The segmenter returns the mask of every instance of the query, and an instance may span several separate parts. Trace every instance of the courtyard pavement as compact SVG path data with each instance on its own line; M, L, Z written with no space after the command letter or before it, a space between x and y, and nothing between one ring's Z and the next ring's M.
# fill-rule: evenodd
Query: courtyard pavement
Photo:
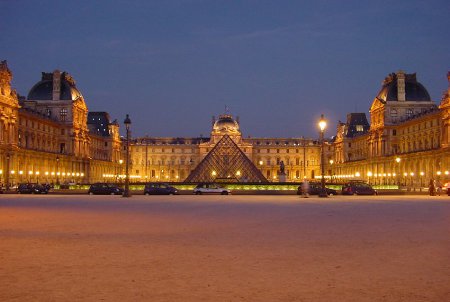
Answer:
M275 301L450 301L450 197L446 196L335 196L325 199L294 196L136 196L127 199L117 196L55 195L42 196L0 195L0 301Z

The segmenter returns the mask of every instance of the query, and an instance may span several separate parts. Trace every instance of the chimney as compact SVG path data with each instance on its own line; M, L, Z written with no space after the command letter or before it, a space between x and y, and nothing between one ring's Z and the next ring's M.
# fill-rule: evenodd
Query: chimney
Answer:
M53 100L59 100L61 97L61 92L60 94L61 86L61 73L59 70L55 70L53 73Z
M397 100L399 101L403 101L407 100L405 98L405 74L403 71L399 70L397 73Z

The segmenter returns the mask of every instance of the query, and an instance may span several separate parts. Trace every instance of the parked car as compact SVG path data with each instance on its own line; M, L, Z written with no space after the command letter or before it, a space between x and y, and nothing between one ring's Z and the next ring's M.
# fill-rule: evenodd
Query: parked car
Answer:
M311 195L318 195L321 191L322 188L321 183L317 182L310 182L309 184L309 188L308 193ZM337 195L337 191L333 189L325 187L325 188L327 195ZM297 195L302 195L303 191L303 183L301 183L297 191Z
M372 186L366 183L360 182L351 182L345 184L342 189L342 194L345 195L355 195L353 194L362 195L377 195L377 191L376 190L372 188Z
M17 189L17 193L20 194L48 194L49 188L50 187L44 186L46 185L27 183L23 183L25 184L20 184Z
M96 183L91 185L88 191L88 194L93 195L93 194L112 195L117 195L122 194L124 190L116 185L115 184L101 183Z
M149 183L145 185L144 192L145 195L178 195L179 193L177 189L176 188L164 183Z
M447 190L447 195L450 196L450 181L448 181L445 185L444 183L444 188L448 189Z
M200 183L194 188L193 193L194 194L198 195L203 194L219 194L226 195L231 194L231 190L222 187L217 184L213 183Z

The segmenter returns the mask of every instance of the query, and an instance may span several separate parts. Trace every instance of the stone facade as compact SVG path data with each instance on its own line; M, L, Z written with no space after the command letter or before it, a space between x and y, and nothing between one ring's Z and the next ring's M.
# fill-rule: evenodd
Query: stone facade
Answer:
M88 110L83 97L76 87L75 82L68 73L56 70L52 73L42 73L42 79L30 91L27 98L17 96L16 92L11 89L12 74L5 60L0 65L0 101L2 120L0 132L0 168L3 183L13 184L21 182L72 183L85 183L103 180L106 173L115 173L119 166L121 143L119 135L119 127L117 123L108 123L109 132L106 136L90 131L88 127Z
M423 187L431 179L439 178L445 181L450 180L449 117L450 108L449 91L445 93L439 107L431 100L426 90L417 80L415 74L407 74L400 71L390 75L384 80L381 91L373 101L370 110L370 128L355 135L347 135L347 128L356 126L352 122L342 123L338 125L336 138L332 145L333 151L328 158L334 161L335 178L339 180L350 177L363 179L375 184L398 184L409 187ZM330 167L328 159L326 163Z
M27 181L56 183L73 182L118 181L123 179L125 170L124 149L119 133L119 125L105 112L89 112L84 99L71 76L65 72L42 73L42 78L30 91L27 98L19 97L11 87L12 74L4 60L0 65L0 170L2 183L15 183ZM445 93L439 105L431 100L427 91L417 80L416 75L399 72L390 74L383 82L381 89L370 105L370 125L364 113L349 113L346 122L338 122L336 136L324 143L325 173L328 181L341 182L351 179L363 179L375 184L399 184L413 187L424 186L432 177L450 181L450 87ZM132 139L130 147L130 177L132 182L158 181L183 182L226 134L231 139L268 181L276 182L280 180L280 166L283 161L286 181L293 182L320 177L320 159L321 147L317 139L299 137L295 138L247 138L242 135L238 118L234 119L230 114L222 114L217 120L213 117L210 137L140 137Z
M217 120L213 119L211 136L206 138L177 138L167 137L163 138L149 137L134 138L130 148L131 153L130 157L132 166L131 175L135 181L184 181L188 176L203 159L214 147L224 135L228 135L269 181L278 181L278 176L281 161L284 162L287 181L301 181L304 177L313 178L320 174L320 146L316 140L303 138L244 138L240 130L238 121L228 114L223 114Z

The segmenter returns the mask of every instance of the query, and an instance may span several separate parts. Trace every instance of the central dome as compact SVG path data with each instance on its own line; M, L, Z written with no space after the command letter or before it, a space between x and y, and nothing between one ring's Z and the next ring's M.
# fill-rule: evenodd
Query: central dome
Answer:
M213 128L213 132L220 133L239 133L239 124L233 119L231 115L225 114L219 116L218 120L214 123Z

